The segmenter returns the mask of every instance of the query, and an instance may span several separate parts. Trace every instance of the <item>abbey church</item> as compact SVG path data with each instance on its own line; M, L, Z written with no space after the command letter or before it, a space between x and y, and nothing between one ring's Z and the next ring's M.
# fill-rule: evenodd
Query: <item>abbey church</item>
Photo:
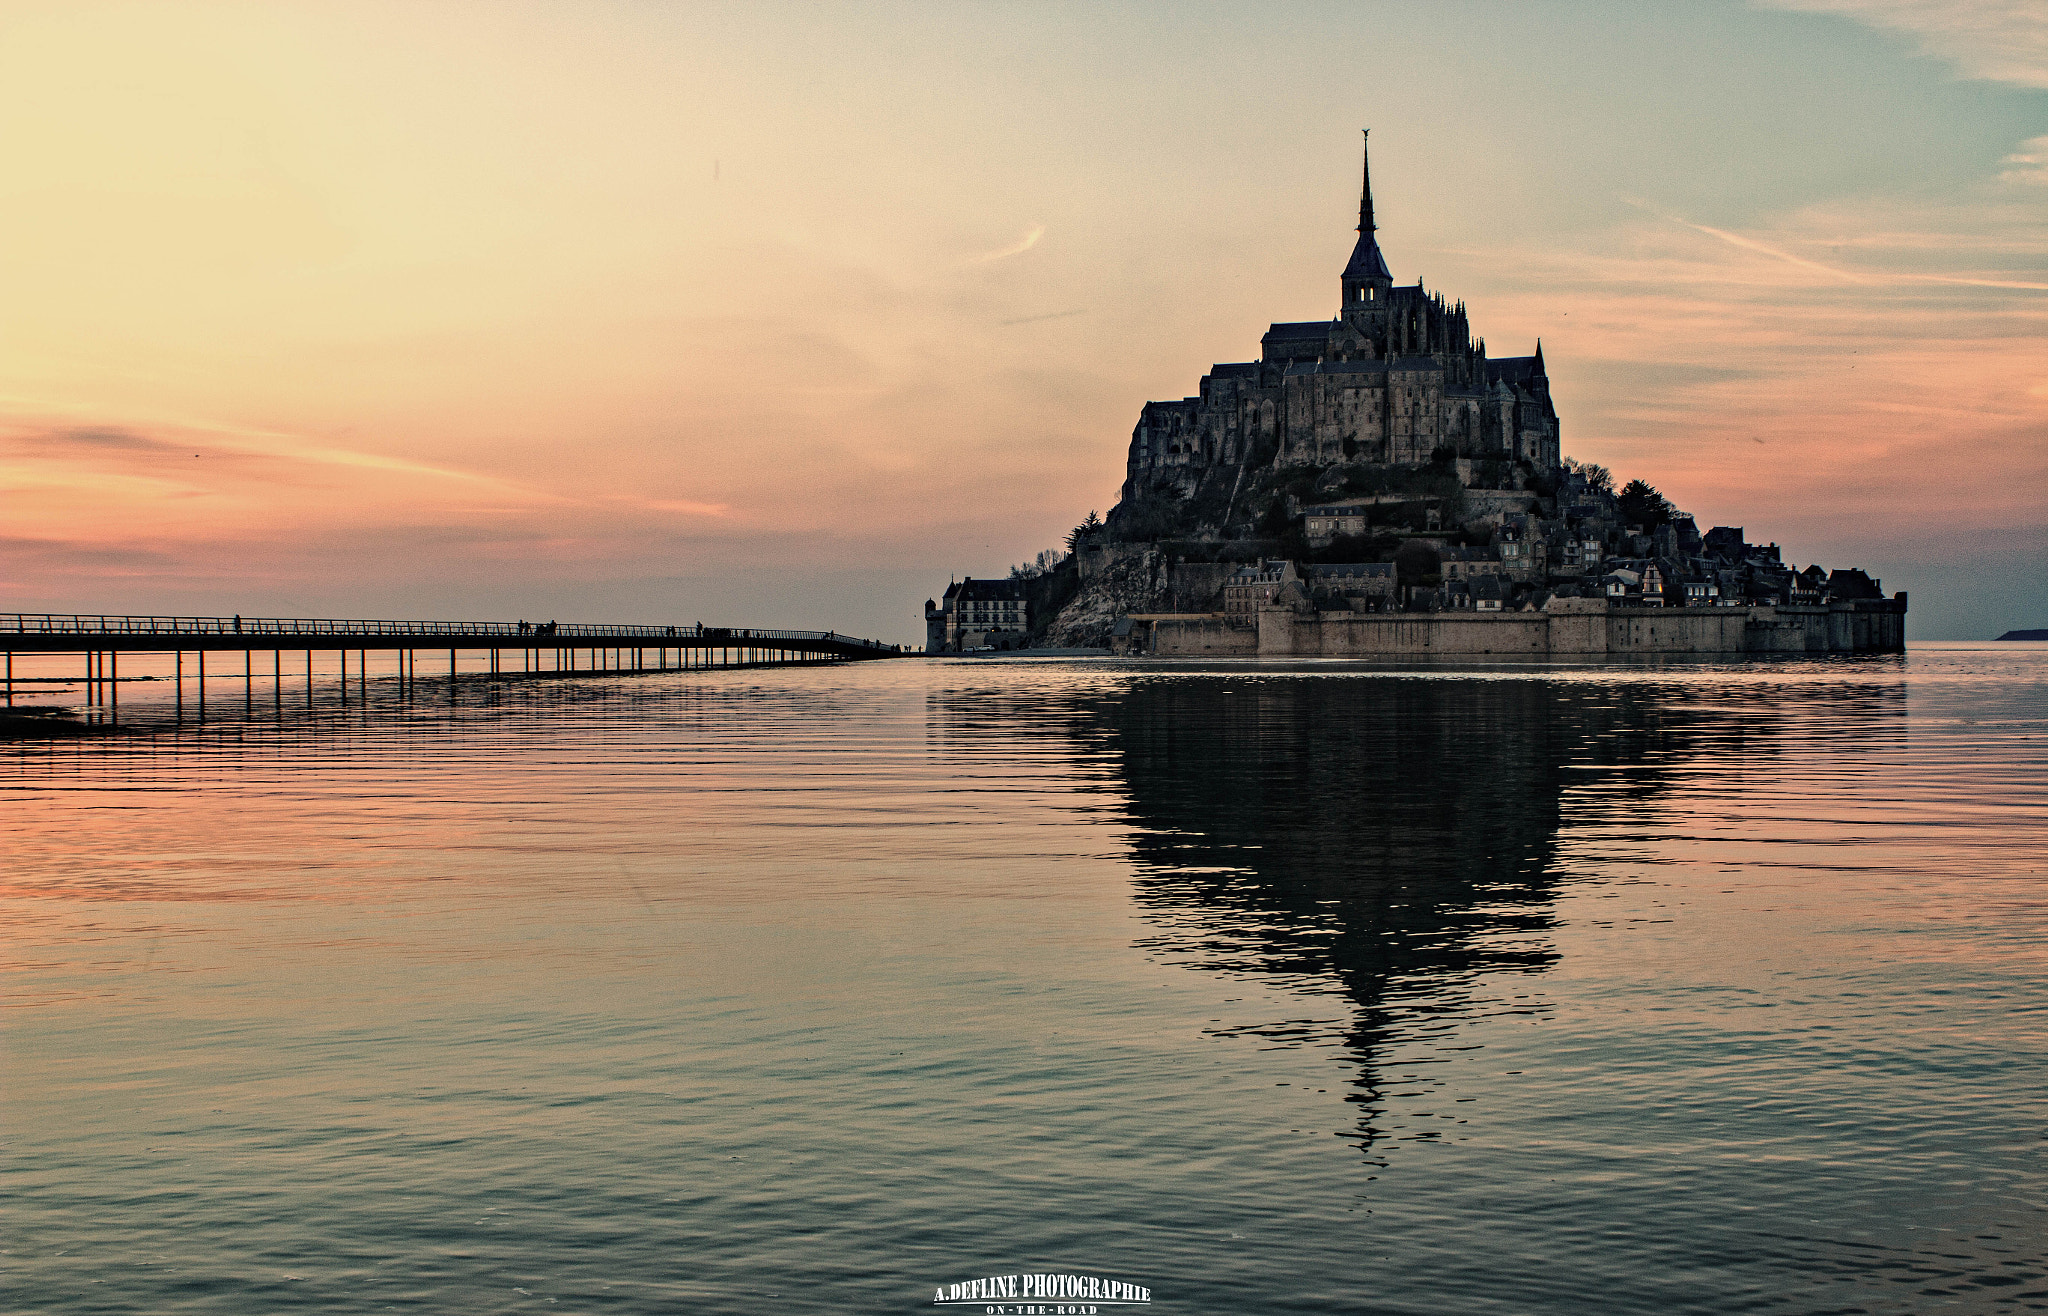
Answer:
M1332 320L1273 324L1263 337L1259 361L1214 365L1194 398L1145 404L1133 435L1122 499L1189 497L1217 467L1325 467L1340 464L1422 465L1445 457L1504 460L1545 472L1559 465L1561 440L1540 346L1532 357L1488 358L1483 340L1473 341L1463 303L1453 304L1417 285L1397 285L1377 241L1368 158L1365 164L1356 245L1340 277L1341 309Z

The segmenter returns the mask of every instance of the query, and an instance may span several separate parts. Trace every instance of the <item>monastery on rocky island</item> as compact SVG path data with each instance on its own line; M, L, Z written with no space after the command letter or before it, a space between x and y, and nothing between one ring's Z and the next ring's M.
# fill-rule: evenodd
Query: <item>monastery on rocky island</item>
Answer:
M1258 361L1213 365L1194 398L1145 404L1131 440L1120 499L1104 520L1092 514L1068 537L1069 554L1045 553L1001 581L962 580L926 607L927 651L979 652L1047 645L1167 657L1584 659L1890 651L1902 648L1907 600L1857 569L1796 568L1775 543L1751 544L1741 526L1706 531L1641 479L1616 491L1610 471L1562 457L1559 424L1540 344L1530 356L1496 359L1472 336L1464 307L1416 285L1397 286L1378 242L1368 160L1362 182L1356 244L1340 276L1340 308L1331 320L1271 325Z
M1539 344L1531 357L1489 358L1483 340L1473 340L1464 306L1416 285L1397 285L1377 241L1368 156L1364 165L1356 245L1340 277L1340 310L1332 320L1273 324L1264 336L1259 361L1213 365L1194 398L1145 404L1132 437L1123 497L1191 495L1204 474L1218 466L1326 466L1342 463L1427 464L1444 448L1463 458L1523 461L1541 471L1558 466L1561 435Z

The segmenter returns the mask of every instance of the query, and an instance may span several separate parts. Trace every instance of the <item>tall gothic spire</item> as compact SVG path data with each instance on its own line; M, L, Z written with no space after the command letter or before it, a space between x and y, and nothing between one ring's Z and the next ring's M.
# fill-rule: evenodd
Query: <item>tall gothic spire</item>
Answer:
M1369 158L1369 129L1363 129L1364 143L1362 147L1363 177L1359 224L1357 231L1364 234L1376 231L1376 227L1370 183Z
M1375 237L1376 224L1370 186L1368 158L1363 177L1357 242L1341 277L1343 316L1350 319L1383 317L1387 310L1392 288L1392 276Z

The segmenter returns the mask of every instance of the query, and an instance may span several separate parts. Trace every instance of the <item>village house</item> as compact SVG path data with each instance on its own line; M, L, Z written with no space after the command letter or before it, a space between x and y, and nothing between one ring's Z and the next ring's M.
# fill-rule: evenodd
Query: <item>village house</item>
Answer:
M1445 584L1481 575L1501 575L1503 568L1500 550L1492 547L1445 547L1438 550L1441 578Z
M1662 606L1666 600L1667 577L1662 565L1654 558L1645 563L1641 577L1641 605L1648 607Z
M1527 516L1509 516L1504 519L1495 539L1501 572L1514 581L1526 583L1541 583L1547 574L1547 549L1538 520Z
M1379 611L1390 607L1396 595L1397 572L1394 563L1348 563L1310 565L1308 580L1312 598L1320 609L1334 609L1340 602L1353 611Z
M1297 581L1299 577L1293 561L1275 559L1248 566L1227 578L1223 587L1224 609L1227 616L1249 620L1253 618L1260 607L1274 602L1284 586Z
M980 580L970 577L949 586L940 601L926 600L927 652L959 652L973 649L1020 647L1027 642L1030 623L1026 582L1020 579Z
M1682 583L1684 605L1690 607L1713 606L1719 603L1721 592L1718 580L1707 577L1686 577Z
M1704 552L1738 563L1748 556L1748 546L1746 542L1744 527L1717 526L1710 529L1703 538Z
M1305 537L1313 547L1323 547L1339 536L1363 535L1368 529L1368 512L1365 504L1346 503L1313 505L1306 508L1303 515Z

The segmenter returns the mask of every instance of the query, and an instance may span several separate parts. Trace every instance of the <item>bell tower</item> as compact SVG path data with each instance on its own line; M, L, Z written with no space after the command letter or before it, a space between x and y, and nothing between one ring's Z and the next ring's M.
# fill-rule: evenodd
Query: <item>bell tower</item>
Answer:
M1372 328L1385 326L1393 280L1375 237L1376 228L1369 170L1369 130L1365 130L1366 140L1357 242L1341 277L1342 303L1340 318L1370 333Z

